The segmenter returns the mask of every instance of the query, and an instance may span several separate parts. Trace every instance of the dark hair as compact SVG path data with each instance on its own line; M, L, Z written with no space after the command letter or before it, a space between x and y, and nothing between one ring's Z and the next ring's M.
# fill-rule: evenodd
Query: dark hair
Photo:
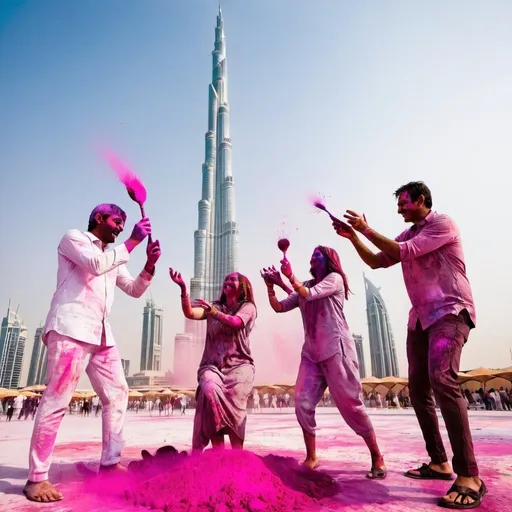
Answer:
M314 250L318 249L324 256L327 260L327 274L334 273L340 274L343 280L345 295L345 299L348 300L349 293L351 293L349 286L348 279L342 268L339 256L337 252L333 249L328 247L322 246L317 246Z
M239 281L240 287L240 293L237 302L240 306L244 303L249 302L255 305L253 289L251 284L249 280L246 276L236 272ZM222 288L221 294L218 300L216 301L218 304L225 305L227 301L227 298L225 293Z
M98 224L95 218L97 214L101 214L104 221L106 219L112 215L120 215L125 223L127 216L125 212L118 206L114 204L103 203L95 207L89 216L88 231L92 231Z
M432 195L430 190L425 183L420 181L410 182L398 188L394 193L395 198L399 199L398 198L402 193L407 192L413 202L417 201L422 194L424 197L424 203L427 208L431 209L433 204L432 199Z

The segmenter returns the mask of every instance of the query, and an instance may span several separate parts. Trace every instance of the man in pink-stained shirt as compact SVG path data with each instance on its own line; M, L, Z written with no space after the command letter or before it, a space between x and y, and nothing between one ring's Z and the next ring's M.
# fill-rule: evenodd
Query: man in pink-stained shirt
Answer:
M478 476L478 466L475 458L466 405L457 380L462 349L476 323L475 308L470 284L467 277L461 238L458 227L449 216L433 212L431 191L423 182L411 182L395 190L399 213L411 226L392 241L368 226L365 216L348 209L345 215L348 224L338 220L333 225L338 234L350 240L363 261L373 269L390 267L400 262L406 287L412 306L408 319L407 353L409 368L409 388L411 400L422 431L430 461L418 468L407 471L404 476L417 479L452 480L452 473L440 434L432 391L443 415L453 452L453 469L458 478L438 504L445 508L473 508L479 505L487 491L484 483ZM374 253L361 241L356 232L361 233L382 252Z
M64 496L50 483L48 475L57 432L76 387L84 367L102 404L102 421L103 439L100 472L109 474L125 470L119 463L123 444L123 426L128 398L128 389L119 353L112 335L108 319L113 301L115 287L119 287L127 294L136 298L140 297L150 285L160 253L159 241L155 241L147 245L147 259L144 269L134 280L125 266L130 254L151 232L150 219L144 218L136 224L129 239L111 249L106 248L109 244L114 243L124 228L126 213L114 204L101 204L92 211L87 232L72 229L65 233L58 246L58 262L57 285L43 331L43 341L47 345L48 369L47 386L37 410L29 454L29 477L23 492L29 501L44 502L60 501Z

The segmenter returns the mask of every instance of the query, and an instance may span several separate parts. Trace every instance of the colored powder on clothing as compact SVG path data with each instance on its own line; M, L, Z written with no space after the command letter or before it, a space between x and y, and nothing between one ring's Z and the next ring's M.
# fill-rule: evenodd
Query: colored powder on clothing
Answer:
M145 203L147 197L147 193L145 187L137 175L115 154L110 150L106 151L103 151L103 155L106 160L119 179L125 186L130 196L133 200L141 205Z
M248 451L226 450L208 450L200 456L188 457L168 471L133 487L124 494L135 505L140 505L166 511L215 511L219 512L268 511L316 510L319 506L316 499L336 494L339 490L333 479L325 474L302 469L294 459L274 456L260 457Z

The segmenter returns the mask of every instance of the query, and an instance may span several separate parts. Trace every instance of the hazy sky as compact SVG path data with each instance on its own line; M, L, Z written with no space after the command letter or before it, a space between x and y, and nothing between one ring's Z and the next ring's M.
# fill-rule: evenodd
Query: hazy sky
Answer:
M402 376L407 374L405 339L409 303L399 268L373 271L365 268L349 243L335 235L326 216L313 211L307 199L312 192L326 195L329 208L340 215L347 207L365 213L373 229L394 237L405 227L397 213L392 191L409 180L425 180L433 192L434 208L455 218L462 232L468 272L476 300L477 324L463 353L462 369L511 365L510 304L512 242L507 230L511 187L512 77L512 4L507 1L386 1L223 1L228 56L233 160L240 239L240 271L249 276L255 286L259 316L252 340L259 379L277 380L294 377L303 338L299 312L279 316L270 311L258 268L280 261L276 241L282 229L291 237L289 256L296 274L306 280L313 246L321 243L338 249L354 293L345 308L351 330L364 335L368 373L370 368L362 271L380 288L390 314ZM67 228L85 228L90 210L100 202L115 202L126 208L128 234L139 210L96 155L97 144L107 144L125 157L143 177L148 190L147 211L164 251L152 288L153 297L164 309L164 369L171 368L173 336L184 328L178 289L168 278L167 267L174 266L190 279L193 268L193 232L196 227L207 118L207 96L217 8L216 0L89 0L85 2L3 0L0 4L0 202L4 219L1 241L0 307L3 316L10 297L29 327L23 384L26 378L35 328L45 319L56 281L56 246ZM129 299L118 290L111 321L123 357L130 359L132 373L139 368L143 300ZM145 252L138 248L127 266L134 275L143 267Z

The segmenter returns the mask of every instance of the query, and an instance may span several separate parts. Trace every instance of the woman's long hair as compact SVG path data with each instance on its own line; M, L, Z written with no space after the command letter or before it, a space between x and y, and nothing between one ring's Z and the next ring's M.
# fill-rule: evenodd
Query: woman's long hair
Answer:
M255 305L253 289L251 283L248 278L244 275L237 273L238 278L240 286L240 291L239 295L237 299L237 311L243 303L249 302ZM216 302L222 305L226 305L227 301L226 295L222 287L220 295Z
M327 274L334 273L340 274L343 280L345 296L345 298L347 301L349 297L349 293L352 293L349 286L348 279L344 271L343 271L338 253L333 249L328 247L322 246L318 246L314 248L319 250L327 260Z

